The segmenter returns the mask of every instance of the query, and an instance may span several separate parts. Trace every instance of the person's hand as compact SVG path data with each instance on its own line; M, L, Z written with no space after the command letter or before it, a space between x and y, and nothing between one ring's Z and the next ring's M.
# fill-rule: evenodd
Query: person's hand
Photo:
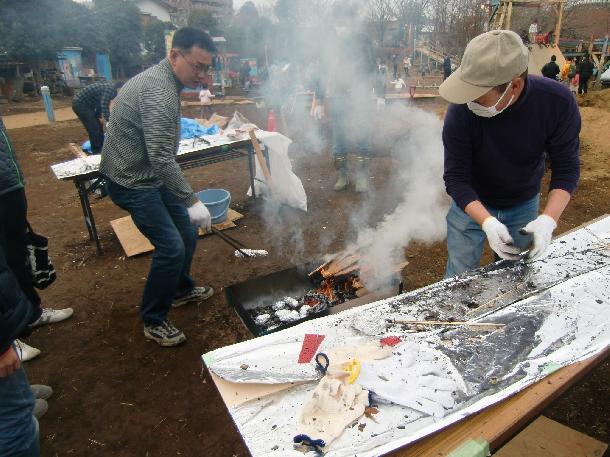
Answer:
M195 204L187 208L188 213L191 223L197 227L200 227L207 233L211 231L211 216L207 208L201 201L197 201Z
M377 110L379 110L386 106L386 100L383 98L378 97L376 100L376 104Z
M519 258L520 249L513 245L513 240L509 233L508 228L494 217L490 216L482 223L482 228L487 236L490 246L497 255L503 259L510 260L518 260Z
M17 370L18 370L21 364L20 360L16 352L12 346L4 354L0 355L0 378L4 378L13 374Z
M533 245L530 250L528 256L529 259L534 260L540 257L547 249L551 242L553 232L557 225L556 221L548 215L542 214L528 224L520 230L520 233L525 234L531 234L533 237Z

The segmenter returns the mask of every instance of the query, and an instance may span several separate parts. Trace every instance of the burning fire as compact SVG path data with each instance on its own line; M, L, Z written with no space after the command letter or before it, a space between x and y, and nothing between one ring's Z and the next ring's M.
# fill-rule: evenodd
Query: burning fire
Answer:
M336 301L334 282L333 278L329 278L322 281L321 286L315 291L326 296L330 302Z

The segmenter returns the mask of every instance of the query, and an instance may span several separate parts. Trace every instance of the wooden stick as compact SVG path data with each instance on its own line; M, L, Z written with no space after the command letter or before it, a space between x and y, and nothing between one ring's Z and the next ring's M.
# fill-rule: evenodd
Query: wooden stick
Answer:
M502 327L506 324L490 323L473 322L459 321L420 321L398 320L394 320L393 322L398 324L417 325L447 326L460 326L462 325L466 326L481 327Z
M314 270L307 274L310 277L317 273L328 265L329 265L332 260L332 259L328 261L319 266Z
M256 136L253 129L249 130L249 134L252 144L254 148L260 165L269 187L271 187L271 175L265 159L261 150L260 145Z

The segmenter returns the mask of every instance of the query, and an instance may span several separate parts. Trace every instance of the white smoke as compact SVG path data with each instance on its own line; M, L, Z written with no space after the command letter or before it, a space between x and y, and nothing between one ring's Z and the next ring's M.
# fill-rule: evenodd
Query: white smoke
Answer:
M353 153L361 131L373 124L384 130L381 150L391 149L392 161L390 176L383 176L385 197L396 209L373 226L367 222L378 210L374 202L380 198L373 188L360 206L351 208L351 223L355 241L346 249L360 254L361 277L370 291L388 286L396 276L394 270L404 259L404 249L412 242L433 242L443 239L446 229L444 219L447 203L443 182L443 148L441 138L441 121L433 114L411 106L394 104L376 112L374 96L381 96L379 84L385 77L380 71L370 75L371 67L376 68L376 60L388 58L374 49L375 44L368 33L364 12L358 10L366 6L367 2L323 0L329 8L312 8L311 0L294 0L295 4L301 5L303 14L299 23L283 29L285 34L275 39L273 57L268 70L269 79L261 90L268 108L273 108L279 124L288 123L285 133L294 140L297 147L291 148L291 158L299 162L328 160L328 166L332 167L332 157L322 158L319 153L327 151L333 128L333 104L343 103L349 105L342 118L347 126L346 134L352 141L347 150ZM262 216L275 238L287 243L293 256L305 253L303 221L299 221L304 215L284 214L282 208L267 201ZM331 132L326 132L310 115L309 105L301 106L297 94L316 89L326 95L326 118ZM326 249L336 237L330 226L319 234L319 249ZM353 164L353 154L347 160ZM376 154L371 157L374 164Z
M401 128L400 138L396 142L392 150L393 161L396 165L389 179L395 182L394 189L401 189L395 198L399 203L393 212L387 215L374 227L359 227L356 240L347 250L359 253L361 278L369 291L388 287L399 272L395 272L397 266L405 261L404 250L412 241L430 243L444 239L446 232L446 225L444 219L448 206L442 177L443 167L442 123L435 115L415 107L393 106L388 107L383 117L388 124L399 124ZM391 198L393 193L388 191L387 198Z

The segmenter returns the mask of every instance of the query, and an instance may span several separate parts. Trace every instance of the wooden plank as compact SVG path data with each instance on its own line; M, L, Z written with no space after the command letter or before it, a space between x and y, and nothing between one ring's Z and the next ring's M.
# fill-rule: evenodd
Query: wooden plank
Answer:
M68 147L74 156L78 158L87 158L87 154L83 151L81 147L78 146L74 143L68 143Z
M267 185L271 188L272 185L270 172L265 159L261 150L260 145L256 136L253 129L249 131L249 135L261 168L265 177Z
M439 457L446 456L468 439L482 439L489 442L491 450L495 451L516 433L540 413L545 407L574 384L610 354L609 348L596 356L560 369L530 387L503 401L421 440L416 443L387 454L394 457L427 457L432 456Z
M608 445L559 423L543 416L542 415L493 455L496 457L602 457Z
M153 251L154 248L147 238L138 230L130 216L126 216L110 222L111 226L115 233L127 257L131 257L137 255ZM235 221L245 217L241 214L229 207L227 221L212 226L219 230L224 230L236 227ZM199 228L199 235L204 236L211 235L205 233Z

